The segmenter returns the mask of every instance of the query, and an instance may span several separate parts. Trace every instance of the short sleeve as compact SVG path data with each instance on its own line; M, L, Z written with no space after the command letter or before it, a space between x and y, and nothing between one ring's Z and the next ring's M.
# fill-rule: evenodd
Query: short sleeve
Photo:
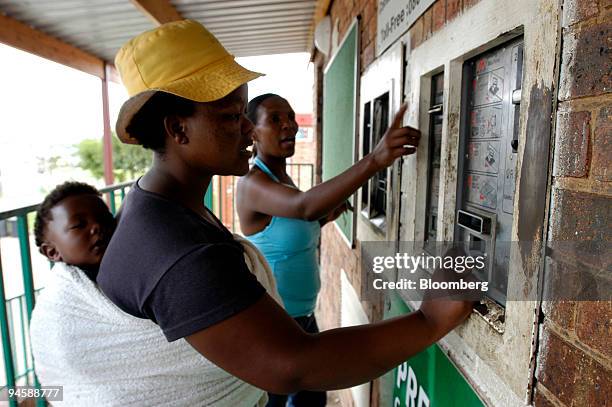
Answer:
M236 314L247 308L263 296L265 290L249 270L244 260L242 248L232 243L219 243L205 245L187 254L177 261L162 277L145 302L143 312L160 326L168 341L173 341L203 330Z

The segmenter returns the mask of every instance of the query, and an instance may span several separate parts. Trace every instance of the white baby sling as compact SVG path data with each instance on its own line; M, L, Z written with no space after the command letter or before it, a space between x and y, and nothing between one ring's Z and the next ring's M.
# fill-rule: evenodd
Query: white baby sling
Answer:
M63 386L63 401L56 404L63 406L186 406L249 407L266 405L267 397L264 391L242 381L213 364L196 351L183 339L168 343L159 326L149 320L137 318L127 314L114 305L80 269L58 262L53 268L47 284L37 299L30 326L31 345L35 362L35 370L41 384L45 386ZM281 304L270 268L260 252L245 239L234 236L244 247L247 266L276 301Z

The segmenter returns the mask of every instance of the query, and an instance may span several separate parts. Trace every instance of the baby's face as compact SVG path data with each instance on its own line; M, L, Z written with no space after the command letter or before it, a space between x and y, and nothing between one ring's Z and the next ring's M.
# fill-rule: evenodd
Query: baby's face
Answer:
M83 268L98 267L115 228L115 220L107 207L100 197L92 194L83 194L68 197L64 199L51 209L52 220L48 222L45 231L45 239L48 245L46 249L47 257L54 261L60 261Z

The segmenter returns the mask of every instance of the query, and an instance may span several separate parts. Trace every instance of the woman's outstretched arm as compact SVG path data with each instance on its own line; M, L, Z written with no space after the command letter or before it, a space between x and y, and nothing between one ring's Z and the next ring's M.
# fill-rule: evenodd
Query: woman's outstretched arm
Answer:
M238 190L239 202L248 202L248 207L250 211L268 215L311 220L316 220L328 214L351 195L370 178L378 172L390 166L398 157L414 153L419 142L420 134L418 130L408 127L402 127L402 118L407 108L404 104L395 116L391 125L373 151L341 174L304 192L273 181L264 174L252 174L240 180Z
M463 301L437 300L425 301L419 310L408 315L369 325L335 329L316 334L306 334L272 298L266 295L252 306L230 318L185 338L194 348L212 362L239 378L267 391L277 393L289 393L301 390L328 390L349 387L369 381L381 375L438 340L469 316L472 307L471 302Z

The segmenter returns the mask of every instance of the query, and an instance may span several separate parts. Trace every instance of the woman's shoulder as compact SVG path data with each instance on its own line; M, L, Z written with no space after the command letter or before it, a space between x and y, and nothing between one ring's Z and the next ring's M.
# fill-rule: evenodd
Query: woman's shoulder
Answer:
M240 177L238 183L240 184L256 182L259 182L263 180L269 179L269 177L258 167L254 165L250 169L244 176Z
M238 179L237 186L238 194L242 195L241 200L243 202L248 202L249 198L252 194L257 194L258 191L265 191L272 181L269 176L256 166L253 166L248 173Z

